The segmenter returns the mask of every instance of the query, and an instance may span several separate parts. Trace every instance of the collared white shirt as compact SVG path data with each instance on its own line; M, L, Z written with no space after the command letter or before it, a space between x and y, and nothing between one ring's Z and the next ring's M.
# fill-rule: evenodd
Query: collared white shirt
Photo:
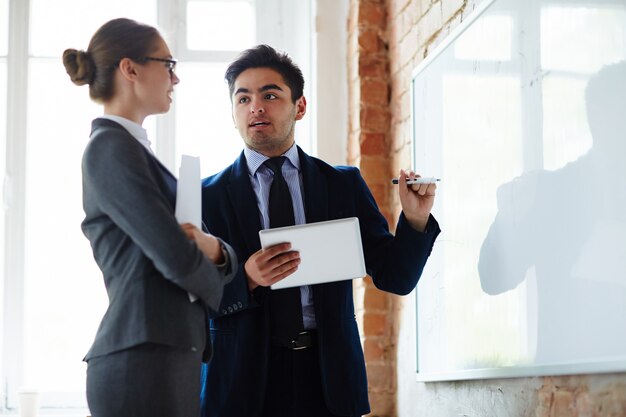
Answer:
M120 116L107 114L105 114L99 117L103 119L107 119L115 122L119 124L123 127L136 139L152 154L155 155L151 147L151 142L148 138L147 131L142 126L135 122Z
M244 153L246 159L250 181L256 197L262 228L266 229L270 228L269 215L269 193L273 178L273 171L262 163L270 158L246 147ZM304 207L302 179L300 163L297 146L295 144L283 154L287 159L283 164L281 169L291 195L294 212L295 224L306 224ZM313 297L310 286L300 286L304 328L309 329L316 328Z

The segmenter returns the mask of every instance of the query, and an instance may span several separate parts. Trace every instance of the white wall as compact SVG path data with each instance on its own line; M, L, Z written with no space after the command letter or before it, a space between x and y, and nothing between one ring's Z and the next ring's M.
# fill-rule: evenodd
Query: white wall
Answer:
M317 60L315 67L317 84L313 99L317 117L316 130L318 157L333 165L346 165L347 152L348 120L348 104L347 97L348 93L347 62L347 22L349 6L348 0L317 0L315 31L316 36Z

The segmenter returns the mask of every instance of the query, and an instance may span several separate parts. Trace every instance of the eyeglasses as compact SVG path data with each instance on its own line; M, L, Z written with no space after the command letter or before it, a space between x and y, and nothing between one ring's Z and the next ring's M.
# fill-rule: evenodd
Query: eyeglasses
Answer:
M163 62L171 75L173 75L175 70L175 67L177 63L177 59L170 59L151 57L141 57L143 58L138 58L137 61L150 61Z

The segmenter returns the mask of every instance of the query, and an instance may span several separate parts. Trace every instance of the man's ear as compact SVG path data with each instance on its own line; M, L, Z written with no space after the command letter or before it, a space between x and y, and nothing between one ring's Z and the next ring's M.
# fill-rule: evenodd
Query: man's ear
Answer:
M121 73L126 79L130 81L134 81L137 77L136 66L137 64L129 58L122 58L118 66Z
M307 103L306 102L306 98L303 96L296 100L295 107L296 105L296 111L295 120L301 120L304 116L306 113L306 107Z

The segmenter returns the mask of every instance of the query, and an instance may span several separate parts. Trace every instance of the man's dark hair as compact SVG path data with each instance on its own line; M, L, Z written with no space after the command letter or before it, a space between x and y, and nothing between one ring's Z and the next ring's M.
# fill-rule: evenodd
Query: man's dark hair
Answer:
M303 96L304 80L302 73L298 66L294 63L288 55L277 51L269 45L258 45L242 52L228 67L225 74L225 79L228 83L230 96L232 100L235 81L241 73L250 68L269 68L278 72L281 76L291 91L291 97L293 102Z

